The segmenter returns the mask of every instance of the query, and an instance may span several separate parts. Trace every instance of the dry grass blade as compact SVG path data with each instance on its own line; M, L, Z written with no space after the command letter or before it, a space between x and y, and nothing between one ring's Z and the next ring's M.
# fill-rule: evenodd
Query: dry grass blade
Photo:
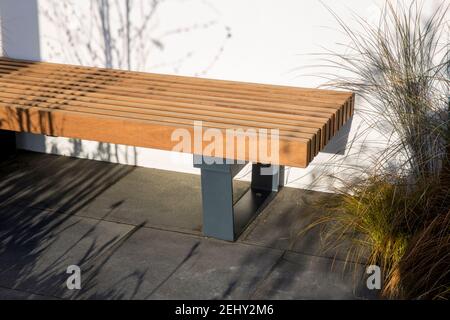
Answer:
M422 1L412 0L408 6L401 2L386 1L378 25L372 25L360 17L355 17L361 31L355 31L328 7L351 42L343 50L345 54L330 52L323 56L323 63L333 70L345 71L347 76L327 74L328 86L357 92L371 108L362 112L369 129L381 131L392 140L370 169L365 171L361 179L346 183L346 189L341 190L342 196L329 210L330 214L313 223L310 228L320 225L324 226L325 238L330 246L335 247L344 240L350 240L353 244L347 257L362 263L381 265L385 276L385 285L381 294L388 298L448 298L450 294L450 164L449 79L447 73L450 68L448 34L450 29L448 16L450 4L444 1L429 17L425 18Z

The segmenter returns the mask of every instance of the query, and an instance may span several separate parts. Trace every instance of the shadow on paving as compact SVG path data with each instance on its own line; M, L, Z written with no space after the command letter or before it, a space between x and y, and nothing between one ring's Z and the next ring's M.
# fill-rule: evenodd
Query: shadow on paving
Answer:
M251 298L258 299L320 299L333 300L364 299L377 299L377 292L367 289L365 281L366 277L363 266L355 264L346 264L341 261L325 258L305 255L292 252L287 252L254 294Z
M3 162L0 171L0 205L6 205L56 211L68 214L76 213L109 188L133 171L136 167L119 165L103 162L86 160L50 155L39 154L30 152L18 152L18 154Z
M132 225L140 225L201 235L202 218L200 177L196 175L122 165L104 162L26 152L21 152L17 157L6 163L0 171L0 202L4 205L24 206L102 220ZM249 189L249 184L241 181L234 181L234 196L236 200Z
M133 210L143 205L151 205L145 198L144 184L152 181L152 176L161 183L156 189L171 190L176 181L157 178L162 174L157 170L138 168L102 162L23 152L2 163L0 170L0 289L0 296L23 298L55 297L77 299L269 299L351 299L372 297L361 287L363 271L360 265L352 264L346 270L343 263L317 251L317 233L313 233L308 240L296 237L298 232L313 216L321 214L310 207L307 200L322 194L287 188L283 188L237 243L230 243L205 238L173 231L148 228L164 211L158 210L166 199L151 196L153 214ZM66 289L66 267L72 263L82 268L82 290L73 292ZM192 211L199 210L193 201L183 203L177 214L192 216ZM192 182L193 176L170 173L178 177L181 186ZM129 224L123 220L126 214L137 217ZM144 177L141 182L135 183L138 169ZM119 214L113 214L119 205L122 209ZM129 201L122 201L129 194L133 194ZM190 189L190 195L199 191ZM354 267L357 272L348 272Z
M353 261L348 255L351 249L356 249L350 241L341 240L335 243L324 240L324 228L330 225L321 225L310 228L311 224L324 215L324 203L339 195L334 194L284 187L240 238L240 242L252 245L256 245L283 250L285 253L271 270L270 274L251 296L256 299L377 299L377 292L368 290L365 283L367 277L364 266ZM242 264L248 263L252 259L245 259Z
M282 254L282 251L246 245L201 238L196 236L146 228L141 228L132 235L118 248L111 255L105 256L101 263L87 275L88 279L81 291L70 298L87 299L244 299L248 299ZM247 258L252 258L250 263L243 263Z
M99 194L130 172L131 168L117 167L101 164L95 166L87 165L86 161L73 159L69 162L62 157L48 156L37 157L32 153L18 153L11 160L3 161L0 171L0 286L55 296L66 290L67 266L75 264L86 270L95 259L107 252L108 248L132 229L131 227L104 221L75 217L65 214L56 214L52 211L76 212ZM63 167L57 164L62 161L66 164ZM33 166L29 166L27 162L33 162Z
M106 256L88 275L82 290L75 295L66 297L81 299L258 299L362 299L375 298L375 292L369 292L365 287L363 268L359 265L352 265L345 268L344 263L327 258L317 257L239 243L230 243L167 231L142 228L136 232L111 254Z
M351 249L355 249L354 244L350 241L343 239L339 241L334 241L330 238L324 239L328 236L326 231L330 224L322 224L312 227L311 226L326 213L323 205L327 202L340 195L321 192L290 188L284 187L268 205L266 209L261 213L251 227L240 237L240 241L251 244L255 244L283 250L288 250L298 253L334 259L342 261L356 262L348 256Z

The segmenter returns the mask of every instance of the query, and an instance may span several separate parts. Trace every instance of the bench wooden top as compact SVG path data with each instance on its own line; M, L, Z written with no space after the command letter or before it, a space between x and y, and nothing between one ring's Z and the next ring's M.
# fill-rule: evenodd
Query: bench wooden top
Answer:
M175 128L185 128L192 132L194 121L202 121L204 128L216 128L223 131L229 128L280 129L280 151L279 164L300 167L305 167L353 114L354 98L352 93L336 91L238 82L137 72L0 58L0 129L106 142L169 150L176 144L170 138ZM241 160L255 161L246 152L246 158Z

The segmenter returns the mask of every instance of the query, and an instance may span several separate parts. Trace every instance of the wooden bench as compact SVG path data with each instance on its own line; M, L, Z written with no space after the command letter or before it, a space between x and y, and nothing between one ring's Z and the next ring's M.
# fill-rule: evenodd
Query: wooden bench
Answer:
M225 133L226 129L279 129L278 144L278 159L270 163L265 162L246 147L243 154L232 153L234 160L242 160L238 163L212 163L204 160L214 158L215 154L195 154L201 158L195 165L201 169L203 212L203 231L205 235L233 241L268 201L284 182L284 166L306 167L319 152L353 114L354 104L354 94L345 92L206 79L47 63L0 58L0 125L2 150L13 149L15 145L15 132L24 132L168 150L173 150L175 143L172 138L173 131L181 127L194 135L194 121L201 121L204 128L213 128ZM252 182L250 191L233 205L232 179L243 166L243 161L252 163ZM273 174L262 176L260 168L273 167Z

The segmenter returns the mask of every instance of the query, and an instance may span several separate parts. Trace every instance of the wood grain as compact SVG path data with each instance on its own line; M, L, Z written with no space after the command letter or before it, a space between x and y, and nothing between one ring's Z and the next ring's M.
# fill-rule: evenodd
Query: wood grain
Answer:
M353 114L355 96L348 92L217 80L68 65L0 58L0 129L34 133L170 150L179 142L171 140L171 136L175 129L182 128L193 134L193 121L202 121L204 129L215 128L224 134L227 129L257 130L262 129L279 129L279 161L270 161L279 164L305 168ZM248 145L243 154L234 153L234 159L250 161L262 161L259 155L252 155ZM273 142L268 138L260 138L260 143L270 146ZM204 142L205 147L210 142Z

